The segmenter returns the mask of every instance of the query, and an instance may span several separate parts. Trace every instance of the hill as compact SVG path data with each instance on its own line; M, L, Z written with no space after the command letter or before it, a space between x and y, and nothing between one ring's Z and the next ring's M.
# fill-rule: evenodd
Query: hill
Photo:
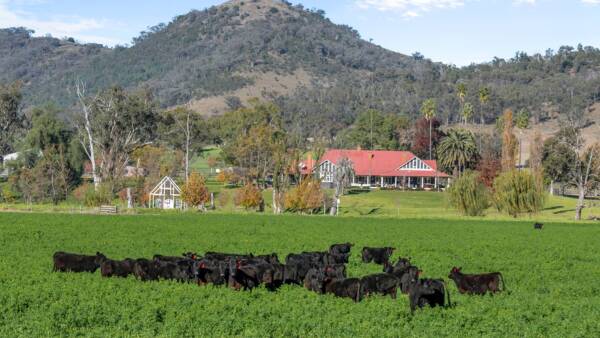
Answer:
M351 123L359 112L368 108L375 108L387 113L401 113L416 117L421 103L425 98L436 97L439 107L438 116L448 124L461 120L455 86L463 82L467 89L467 100L475 106L475 120L491 124L504 108L529 109L537 122L564 116L584 122L587 108L600 97L600 51L592 47L561 47L557 52L549 51L544 55L528 55L520 52L510 60L496 59L488 63L459 68L430 61L419 54L408 56L390 51L362 39L357 31L345 25L334 24L319 10L309 10L279 0L232 0L221 5L195 11L176 17L168 24L158 24L134 39L131 46L110 48L94 44L80 44L71 39L32 36L30 31L20 28L0 30L0 82L22 80L25 84L26 104L32 105L54 100L66 107L71 107L75 97L69 90L76 79L83 79L92 90L116 84L129 88L150 88L165 108L188 103L204 114L218 114L238 106L254 96L276 101L284 109L287 124L301 130L307 136L332 136ZM478 91L484 86L490 88L492 95L485 105L479 104Z

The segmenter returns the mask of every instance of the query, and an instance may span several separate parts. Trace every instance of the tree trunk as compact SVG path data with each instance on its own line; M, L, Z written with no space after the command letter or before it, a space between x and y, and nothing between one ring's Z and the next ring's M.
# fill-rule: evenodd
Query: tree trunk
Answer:
M550 194L553 195L554 195L554 180L551 180L550 183Z
M578 187L579 189L579 194L577 203L576 210L575 220L581 220L582 218L582 211L585 207L585 197L586 193L585 188L582 184Z
M430 160L434 159L432 157L432 119L429 119L429 158Z

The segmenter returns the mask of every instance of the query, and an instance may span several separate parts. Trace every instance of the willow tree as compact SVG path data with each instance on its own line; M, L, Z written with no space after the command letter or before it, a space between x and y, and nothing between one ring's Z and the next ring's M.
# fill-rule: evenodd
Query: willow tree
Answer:
M460 176L468 163L474 160L478 153L478 151L473 133L467 130L461 129L450 129L448 132L446 137L442 139L437 149L439 163L444 167L453 169L453 173L455 177Z
M450 186L447 191L447 199L449 204L463 214L469 216L481 216L490 205L489 198L489 192L486 186L482 182L478 173L473 171L467 171Z
M333 179L335 188L334 197L334 202L330 211L330 215L334 216L338 214L341 202L341 197L344 193L345 188L349 186L351 182L354 172L353 163L346 157L342 157L335 165Z
M519 171L514 169L504 172L498 176L494 182L493 189L494 192L493 199L497 209L502 212L505 212L516 218L519 214L526 213L537 213L543 208L545 195L543 189L538 185L534 176L530 171Z

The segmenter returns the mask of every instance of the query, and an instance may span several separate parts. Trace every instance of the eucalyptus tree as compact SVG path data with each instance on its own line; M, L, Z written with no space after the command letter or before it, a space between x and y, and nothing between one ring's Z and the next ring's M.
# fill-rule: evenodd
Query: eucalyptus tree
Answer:
M332 207L330 211L330 215L335 216L339 213L339 210L341 202L341 197L344 193L345 188L349 186L354 175L354 171L353 164L347 157L342 157L335 165L333 178L334 184L334 201Z

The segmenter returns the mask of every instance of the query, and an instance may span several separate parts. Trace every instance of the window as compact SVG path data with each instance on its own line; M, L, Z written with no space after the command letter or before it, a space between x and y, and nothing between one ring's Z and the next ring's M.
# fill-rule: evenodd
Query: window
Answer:
M330 161L326 161L321 164L319 172L319 178L324 182L329 183L333 182L333 178L335 169L335 165L333 165Z

